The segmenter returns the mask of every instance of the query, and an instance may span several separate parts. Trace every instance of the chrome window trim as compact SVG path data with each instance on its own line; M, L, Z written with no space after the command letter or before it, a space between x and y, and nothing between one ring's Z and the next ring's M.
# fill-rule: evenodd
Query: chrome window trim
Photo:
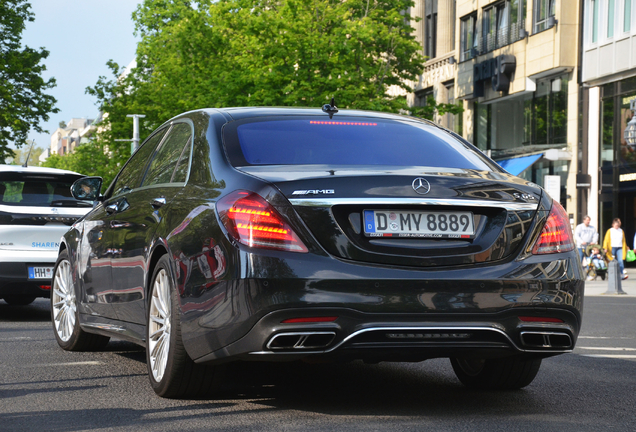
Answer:
M509 211L518 211L537 210L540 202L532 203L505 202L481 200L454 199L424 198L334 198L324 197L326 198L294 198L289 200L292 205L299 206L324 207L329 207L335 205L349 204L356 205L428 205L451 206L479 207L486 207L503 208Z

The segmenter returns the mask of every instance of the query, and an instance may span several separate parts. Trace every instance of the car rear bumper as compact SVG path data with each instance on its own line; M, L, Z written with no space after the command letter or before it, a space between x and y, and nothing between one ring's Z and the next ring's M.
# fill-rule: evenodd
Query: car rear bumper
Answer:
M350 309L328 308L304 308L274 312L262 318L244 338L220 350L196 359L199 363L216 362L232 357L236 359L262 361L289 361L309 357L319 357L324 360L347 360L362 359L366 361L421 361L429 358L472 356L490 358L521 354L542 357L572 352L578 333L579 322L575 315L565 310L552 310L548 316L561 319L562 323L527 323L520 321L519 316L538 316L535 308L520 308L492 314L469 314L453 317L443 314L423 315L385 315L365 314ZM310 323L283 323L284 320L300 317L338 317L334 322Z
M408 270L339 262L329 271L312 271L312 263L305 260L301 267L288 260L286 274L299 277L276 278L271 276L280 271L281 263L252 261L253 266L261 269L262 278L239 279L214 284L195 293L186 291L182 293L182 333L187 351L198 362L216 362L231 358L247 360L291 360L312 356L331 358L360 358L371 361L392 360L422 360L427 358L478 355L483 357L521 354L547 356L572 351L580 329L584 290L584 278L575 253L569 252L547 256L532 256L525 260L489 266L431 271ZM298 324L282 323L288 318L337 316L334 322ZM561 322L523 322L519 317L546 317Z
M53 267L55 263L55 259L50 261L46 260L31 262L0 262L0 297L7 296L24 296L49 297L50 293L51 279L45 278L29 279L28 267Z

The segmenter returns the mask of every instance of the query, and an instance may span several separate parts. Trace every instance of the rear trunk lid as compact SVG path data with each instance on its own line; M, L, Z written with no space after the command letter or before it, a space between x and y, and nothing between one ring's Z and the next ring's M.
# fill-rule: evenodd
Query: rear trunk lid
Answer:
M359 262L417 267L434 267L486 263L506 259L516 254L527 238L541 198L541 188L506 173L453 168L444 168L311 165L260 166L238 167L240 171L273 184L285 195L306 226L324 249L334 256Z

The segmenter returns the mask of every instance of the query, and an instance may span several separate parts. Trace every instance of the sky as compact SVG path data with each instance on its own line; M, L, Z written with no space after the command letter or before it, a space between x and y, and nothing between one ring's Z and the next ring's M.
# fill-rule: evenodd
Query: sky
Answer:
M43 129L48 130L49 134L41 134L31 131L28 139L35 139L37 147L46 148L50 147L50 133L56 130L60 121L68 122L72 118L96 118L98 111L95 98L85 93L86 87L95 85L100 75L112 77L105 63L111 58L121 66L127 66L134 58L138 39L134 35L134 25L131 16L140 1L134 0L30 0L31 10L35 15L35 21L27 23L22 36L22 44L34 48L44 47L50 52L49 57L43 61L47 69L43 74L44 80L54 76L58 84L45 92L56 98L60 112L50 115L49 121L39 124Z

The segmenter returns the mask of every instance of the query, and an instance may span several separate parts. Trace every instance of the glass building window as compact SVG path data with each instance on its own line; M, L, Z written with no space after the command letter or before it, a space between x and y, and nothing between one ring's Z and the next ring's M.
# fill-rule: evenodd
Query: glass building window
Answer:
M437 35L438 31L437 26L437 0L426 0L425 5L425 55L430 58L435 58L436 56Z
M631 29L631 10L632 0L624 0L624 14L623 31L628 33Z
M615 7L615 0L607 0L608 2L608 9L607 18L608 16L607 25L607 37L611 39L614 35L614 29Z
M601 0L590 0L590 6L591 15L590 19L591 25L591 42L595 44L598 40L598 32L599 10L599 5Z
M567 143L567 125L568 77L564 75L556 78L542 80L537 82L537 89L533 94L521 96L502 101L485 104L476 104L475 111L475 143L482 151L490 150L493 158L504 158L531 151L540 151L546 148L560 147Z
M485 52L490 51L520 40L519 32L524 27L523 22L523 0L507 0L485 9L482 16L483 36L482 46Z
M534 27L534 33L536 33L548 29L548 24L549 18L555 16L555 0L535 0Z
M460 51L461 49L460 61L472 59L476 55L476 51L478 48L477 25L477 19L476 12L461 19L461 42Z

